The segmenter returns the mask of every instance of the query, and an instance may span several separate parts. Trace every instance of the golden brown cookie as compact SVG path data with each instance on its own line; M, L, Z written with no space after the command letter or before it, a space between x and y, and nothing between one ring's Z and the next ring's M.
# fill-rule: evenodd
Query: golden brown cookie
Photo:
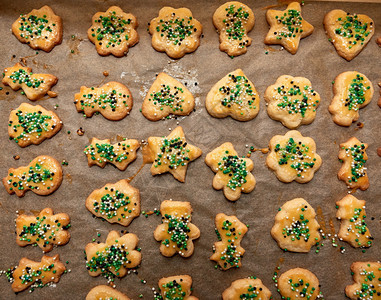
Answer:
M333 44L338 54L349 62L351 60L359 54L371 39L375 30L375 25L372 19L366 15L360 14L351 14L339 9L335 9L327 13L324 18L324 27L329 39Z
M100 112L106 119L115 121L120 120L127 116L133 107L133 99L130 90L124 85L118 82L112 82L107 83L100 87L91 87L81 86L80 92L75 94L75 99L74 103L78 112L83 112L86 117L92 117L94 113Z
M16 169L10 168L7 176L3 178L3 183L7 191L11 195L15 193L18 197L23 197L25 193L29 190L39 195L48 195L54 192L62 184L62 168L59 162L55 159L46 155L41 155L32 160L26 167L20 167Z
M246 76L241 69L238 69L228 74L215 84L209 92L206 99L205 105L209 114L217 118L224 118L228 116L240 121L248 121L256 117L259 111L260 105L260 97L254 85Z
M193 16L191 11L187 8L181 8L177 9L170 7L163 7L159 12L158 17L152 19L149 25L149 31L152 36L152 45L154 49L160 52L165 52L170 57L176 59L183 57L185 54L193 52L197 49L200 44L200 37L202 33L202 25Z
M338 237L342 240L348 242L351 246L356 248L361 247L368 247L372 246L372 242L373 238L371 235L366 223L365 200L360 200L352 195L348 195L336 202L338 210L337 211L336 216L341 222L340 231L339 229Z
M29 100L37 100L41 98L47 94L53 86L57 83L58 79L56 76L49 74L33 74L31 68L22 66L20 63L16 63L13 67L11 67L4 69L2 83L5 85L10 86L13 90L17 91L21 88Z
M53 257L44 255L39 263L28 259L24 257L19 262L19 264L13 272L12 277L13 277L12 288L14 292L20 292L26 289L31 286L34 287L43 287L50 283L58 283L62 274L65 272L66 268L63 263L59 259L59 255L51 256Z
M239 199L242 193L240 192L249 193L255 188L256 180L251 172L255 166L250 158L243 158L239 157L232 144L228 142L226 142L206 155L205 162L216 174L213 179L213 187L217 190L223 189L224 194L227 199L231 201L235 201Z
M160 209L163 224L159 225L154 232L154 238L161 243L160 247L160 251L165 257L170 257L178 253L183 257L188 257L193 254L194 248L193 240L199 238L200 234L200 230L195 225L191 223L191 218L192 208L190 202L174 201L166 200L161 203Z
M89 167L96 165L102 168L104 168L107 162L116 166L120 170L124 171L130 163L136 159L136 151L140 148L140 144L137 140L133 139L126 139L123 141L118 142L114 144L110 144L110 139L100 140L96 138L91 138L91 144L85 148L84 153L87 157Z
M269 289L265 286L263 284L261 280L255 277L251 277L249 278L239 279L232 282L231 286L225 290L222 294L222 300L234 300L249 299L268 300L272 299L271 293Z
M92 25L87 32L89 40L94 44L99 55L106 56L111 54L117 57L121 57L127 54L129 48L137 44L139 40L139 36L136 30L138 23L136 17L129 13L125 13L119 6L112 6L105 12L97 12L92 18Z
M151 167L151 174L156 175L170 172L179 182L185 182L185 178L188 164L199 157L202 153L201 149L195 146L191 145L185 140L185 136L182 127L178 126L166 137L148 137L148 144L143 147L143 160L148 163L153 163Z
M53 250L53 245L64 245L68 243L70 238L70 234L67 229L70 227L70 218L66 213L54 214L52 208L45 208L37 215L39 216L20 214L16 220L16 241L18 245L23 247L29 245L38 245L45 253Z
M280 208L275 218L275 223L271 230L271 235L277 242L280 248L285 251L300 252L309 252L312 246L321 240L319 230L320 226L316 219L316 215L315 210L311 207L307 201L302 198L296 198L287 202Z
M21 14L19 18L12 24L12 32L20 42L28 44L33 49L40 49L49 53L56 45L61 44L63 35L62 20L59 16L55 15L53 10L49 6L45 5L39 9L33 9L29 14Z
M110 223L118 223L124 226L128 226L132 221L132 220L140 215L140 195L139 190L130 185L127 180L123 179L113 184L107 184L100 189L95 190L90 194L86 200L86 207L90 212L96 216L104 219Z
M125 234L122 236L116 231L110 231L108 235L105 243L90 243L85 246L86 266L90 275L94 277L101 275L109 279L115 277L124 277L127 273L128 269L133 268L139 265L141 261L141 253L136 249L139 239L135 234L129 233Z
M219 34L220 46L220 50L225 52L230 56L238 56L247 52L247 47L251 45L252 39L247 35L252 29L254 27L255 19L253 11L246 5L237 1L231 1L223 4L216 10L213 16L213 23Z
M34 106L27 103L23 103L16 109L11 111L8 124L8 132L10 139L15 141L20 147L25 147L31 144L37 145L41 143L46 139L53 137L62 127L62 122L58 116L52 111L47 110L39 105Z
M239 268L242 264L241 260L245 251L240 244L242 239L246 233L248 229L246 225L241 222L236 216L228 216L222 213L216 215L215 221L216 231L219 241L219 242L214 243L213 250L213 254L209 259L216 262L220 266L222 270L227 270L231 268Z
M130 298L128 297L123 293L110 286L104 285L98 285L90 290L86 297L86 300L109 300L107 299L114 300L130 300Z
M333 119L336 124L343 126L350 126L351 124L359 119L359 110L369 104L373 96L374 89L371 82L364 74L354 71L340 73L334 80L333 89L334 96L329 107L329 112L333 115Z
M180 275L174 276L169 277L161 278L158 283L161 295L160 299L167 300L175 299L192 300L198 300L198 298L191 296L192 290L192 278L188 275Z
M267 166L275 172L278 179L284 182L290 182L294 180L299 183L305 183L311 181L315 172L320 168L322 161L320 156L316 152L316 145L313 139L309 137L303 137L299 131L293 130L284 135L276 135L271 139L269 144L270 152L267 157L266 162Z
M366 153L366 149L368 148L368 144L360 142L356 137L351 137L347 142L340 144L340 148L338 157L343 163L338 173L338 178L343 181L347 184L348 188L364 190L368 189L369 185L369 181L366 164L368 157Z
M189 90L184 85L174 78L164 73L159 73L143 101L142 110L143 115L148 119L152 121L157 121L165 118L170 115L185 116L190 114L193 110L195 106L195 101L193 96Z
M297 2L291 2L286 9L282 11L270 9L267 11L266 16L267 21L270 26L269 31L264 40L265 44L280 44L288 51L292 54L296 54L299 45L300 39L304 38L312 34L314 28L311 24L304 20L301 14L301 5Z
M282 122L283 125L290 129L295 129L302 125L308 124L312 123L315 118L317 109L320 104L320 95L312 88L311 83L307 78L301 77L295 77L288 75L281 75L274 84L268 87L265 92L264 98L267 104L267 114L274 120Z
M378 262L356 262L352 263L351 268L353 279L355 283L351 285L346 286L345 293L347 297L353 300L381 300L381 264L378 260Z

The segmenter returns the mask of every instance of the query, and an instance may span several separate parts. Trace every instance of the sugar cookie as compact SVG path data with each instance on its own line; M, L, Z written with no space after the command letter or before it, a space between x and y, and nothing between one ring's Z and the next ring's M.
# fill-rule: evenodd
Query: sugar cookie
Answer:
M252 278L239 279L232 282L231 286L224 291L222 295L222 300L234 300L249 299L268 300L272 299L271 293L269 289L265 286L263 284L261 280L255 277L254 278L250 277Z

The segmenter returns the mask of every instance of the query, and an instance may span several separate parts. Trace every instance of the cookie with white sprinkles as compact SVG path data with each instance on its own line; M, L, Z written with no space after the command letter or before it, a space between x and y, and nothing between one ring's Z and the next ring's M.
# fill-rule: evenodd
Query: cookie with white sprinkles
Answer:
M186 300L198 300L198 298L194 296L191 296L192 290L193 290L192 285L192 278L188 275L176 275L178 276L165 277L160 279L158 283L160 291L161 296L155 291L155 299L160 300L158 299L167 300L177 299Z
M110 286L106 285L98 285L90 290L90 291L87 295L85 300L103 300L101 299L110 300L130 300L130 298L125 295L125 294Z
M268 300L272 299L271 293L269 289L265 286L259 278L253 277L248 278L239 279L232 282L229 288L226 289L222 294L222 300L232 300L249 299Z

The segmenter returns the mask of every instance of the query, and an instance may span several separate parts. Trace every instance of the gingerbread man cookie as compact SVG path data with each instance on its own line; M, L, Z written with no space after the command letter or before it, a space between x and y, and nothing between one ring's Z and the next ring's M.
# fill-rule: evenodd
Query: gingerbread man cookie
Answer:
M107 184L100 189L95 190L90 194L86 200L86 208L93 214L104 219L110 223L118 223L124 226L128 226L134 218L138 217L140 213L140 195L139 190L130 185L127 180L123 179L114 184Z
M176 299L189 300L198 300L198 297L191 296L192 290L192 278L188 275L180 275L174 276L169 277L161 278L158 283L161 295L160 296L155 293L155 299L168 300Z
M185 178L188 164L199 157L202 153L201 149L195 146L191 145L185 140L185 136L182 127L178 126L166 137L148 137L148 144L143 147L143 160L148 163L153 163L151 167L151 174L156 175L170 172L179 182L185 182Z
M49 93L51 88L57 83L58 79L56 76L49 74L33 74L31 68L22 66L20 63L17 63L12 67L4 69L2 83L5 85L10 86L13 90L17 91L21 88L29 100L37 100Z
M107 162L116 166L120 170L124 171L130 163L136 159L136 151L140 148L140 144L137 140L133 139L126 139L123 141L118 142L114 144L110 144L110 139L100 140L96 138L91 138L91 144L85 148L84 153L87 157L89 167L96 165L102 168L104 168Z
M375 27L373 20L366 15L360 14L351 14L339 9L335 9L326 14L324 20L324 27L329 38L329 39L333 44L338 54L349 62L360 53L374 35Z
M208 113L214 117L219 118L224 118L228 116L240 121L249 121L256 117L259 111L260 105L260 97L254 85L246 76L241 69L238 69L228 74L214 85L208 94L205 103Z
M213 249L213 254L210 258L211 260L216 261L222 270L227 270L231 268L239 268L242 264L241 260L245 251L240 244L242 239L248 230L247 226L241 222L236 216L228 216L222 213L217 214L215 219L216 231L219 241L214 244Z
M193 96L189 90L184 85L174 78L164 73L159 73L157 76L155 81L152 85L143 101L142 110L143 115L148 119L152 121L157 121L170 116L168 115L184 116L189 115L193 110L195 106L195 101Z
M16 220L16 241L18 245L23 247L29 245L38 245L45 253L53 250L53 245L64 245L68 243L70 238L70 234L67 229L70 227L70 218L66 213L54 214L52 208L45 208L40 212L38 216L30 216L23 214L19 215Z
M213 179L213 187L217 190L223 189L224 194L227 199L231 201L235 201L239 199L241 195L241 192L250 193L255 188L256 180L251 172L254 167L252 160L248 158L243 158L239 157L232 144L228 142L226 142L206 155L205 162L216 174Z
M320 95L311 87L311 83L307 78L301 77L295 77L288 75L283 75L278 78L275 84L268 87L265 92L264 98L267 104L267 111L269 116L274 120L282 122L283 125L290 129L295 129L302 125L312 123L315 118L317 109L320 103Z
M238 56L247 52L247 47L251 45L252 39L247 34L254 28L255 19L253 11L246 5L237 1L231 1L220 6L215 12L213 16L213 23L219 34L220 46L220 50L225 52L230 56Z
M62 184L62 168L59 162L55 159L49 156L41 155L32 160L26 167L20 167L16 169L10 168L7 176L3 178L3 183L7 191L11 195L15 193L18 197L23 197L25 193L29 190L39 195L48 195L54 192Z
M159 225L154 232L154 238L161 243L160 247L160 251L165 257L170 257L177 253L183 257L188 257L193 254L194 248L193 240L199 238L200 234L200 230L195 225L191 223L191 218L192 208L189 202L175 201L166 200L161 203L160 209L163 224Z
M359 109L360 109L368 105L372 99L374 90L371 82L364 74L354 71L340 73L335 79L333 89L334 96L329 107L329 112L333 115L333 119L336 124L343 126L350 126L351 124L359 119Z
M49 53L56 45L61 44L63 35L62 20L59 16L55 15L53 11L49 6L45 5L39 9L33 9L29 14L21 14L19 18L12 24L12 32L20 42L28 44L33 49L40 49Z
M320 226L316 219L316 215L315 210L311 207L307 201L302 198L296 198L287 202L280 208L275 218L275 223L271 230L271 235L277 242L280 248L285 251L300 252L309 252L312 246L321 240L319 230Z
M369 180L367 172L366 164L368 157L366 153L366 149L368 148L368 144L360 142L356 137L351 137L347 142L340 144L340 149L338 157L343 163L338 173L338 178L343 181L347 184L348 188L364 190L368 189L369 185Z
M92 117L94 113L100 112L106 119L115 121L120 120L127 116L133 107L133 99L130 90L124 85L118 82L112 82L107 83L100 87L91 87L81 86L80 92L75 94L75 99L74 103L78 112L83 112L86 117Z
M320 168L322 161L320 156L316 152L316 145L313 139L309 137L303 137L299 131L293 130L283 136L277 135L271 139L269 144L270 152L267 157L266 162L267 166L275 172L278 179L283 182L290 182L294 180L299 183L305 183L311 181L315 172Z
M255 299L268 300L272 299L271 292L267 287L263 285L262 281L258 278L254 277L249 277L251 278L240 279L233 281L230 287L225 290L222 294L222 299L225 300Z
M34 106L27 103L23 103L16 109L11 111L8 124L8 132L10 139L15 141L20 147L25 147L31 144L37 145L43 142L44 140L52 137L62 129L62 122L58 116L53 111L49 111L39 105Z
M184 56L185 54L193 52L197 49L200 44L200 37L202 33L202 24L194 18L191 11L187 8L183 8L175 9L171 7L163 7L159 12L159 16L151 20L149 24L149 31L152 36L152 45L154 49L160 52L165 52L170 58L178 59Z
M104 285L98 285L90 290L90 291L87 295L85 300L103 300L101 299L110 300L130 300L130 298L128 297L123 293L110 286Z
M270 26L270 29L264 40L265 44L280 44L288 51L292 54L296 54L299 46L300 39L304 38L312 34L314 28L311 24L304 20L301 14L301 5L297 2L291 2L286 9L282 11L270 9L267 11L266 16L267 21Z
M127 54L129 48L137 44L139 40L139 36L136 30L138 23L136 17L129 13L125 13L119 6L112 6L105 12L97 12L92 18L92 25L88 30L88 39L94 44L99 55L106 56L111 54L117 57L121 57Z

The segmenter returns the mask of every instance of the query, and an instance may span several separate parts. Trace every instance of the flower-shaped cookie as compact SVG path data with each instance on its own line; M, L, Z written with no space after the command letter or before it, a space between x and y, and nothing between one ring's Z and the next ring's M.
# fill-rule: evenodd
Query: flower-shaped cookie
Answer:
M173 276L169 277L161 278L158 283L161 295L161 297L155 293L155 299L159 299L168 300L172 299L193 300L198 300L198 298L191 296L192 290L192 278L188 275L179 275L177 276Z
M151 167L151 174L156 175L170 172L179 182L185 182L185 178L188 164L199 157L202 153L201 149L195 146L191 145L185 140L185 136L182 127L178 126L166 137L148 137L148 144L144 146L142 150L144 162L153 163Z
M206 155L205 162L216 174L213 179L213 187L218 190L222 189L226 198L231 201L235 201L239 199L242 193L240 192L249 193L255 188L256 181L251 172L254 167L252 160L248 158L243 158L239 157L232 144L228 142L226 142Z
M123 293L110 286L104 285L98 285L90 290L90 291L87 295L85 300L98 300L102 299L121 300L130 300L130 298L128 297Z
M283 125L290 129L297 129L300 125L309 124L315 119L316 114L316 110L320 103L320 95L311 87L311 83L307 78L301 77L295 77L288 75L284 75L279 77L275 83L267 88L265 92L264 98L267 103L267 111L269 116L274 120L281 121Z
M173 201L166 200L162 202L160 209L163 224L159 225L154 232L154 236L157 241L161 242L160 251L165 257L170 257L177 253L178 253L183 257L188 257L193 254L194 248L193 240L199 238L200 234L200 230L195 225L191 223L191 218L192 208L189 202Z
M328 110L333 116L333 121L337 124L343 126L350 126L351 124L359 119L359 110L369 104L373 96L374 89L371 82L364 74L354 71L340 73L334 80L333 89L334 96Z
M349 62L351 60L359 54L371 39L375 30L375 26L373 20L366 15L360 14L351 14L339 9L335 9L326 14L324 20L324 27L329 38L329 39L333 44L338 54Z
M299 183L305 183L311 181L315 172L320 168L322 161L320 156L316 152L316 145L313 139L309 137L303 137L298 130L293 130L284 135L276 135L271 139L269 144L270 152L267 157L266 162L267 166L275 172L278 179L284 182L291 182L294 180Z
M255 19L253 11L246 5L240 2L235 1L231 1L220 6L215 12L213 16L213 23L219 33L220 46L220 50L225 52L230 56L238 56L247 52L247 47L251 45L252 39L246 35L254 28Z
M260 97L254 85L246 76L241 69L238 69L228 74L215 84L209 92L205 103L208 113L214 117L219 118L230 116L235 119L241 121L247 121L255 118L259 111Z
M171 7L163 7L159 12L159 16L151 20L149 24L149 31L152 36L152 45L154 49L160 52L165 52L169 57L177 59L183 57L185 54L193 52L197 49L200 43L200 37L202 33L202 25L193 16L191 11L187 8L183 8L175 9Z
M304 38L308 36L313 32L314 28L311 24L304 20L301 14L301 5L297 2L291 2L285 10L281 11L270 9L267 11L266 16L267 21L270 26L269 31L264 40L265 44L280 44L288 51L292 54L296 54L299 45L300 39Z
M59 16L55 15L53 11L49 6L45 5L39 9L33 9L29 14L21 14L19 18L12 24L12 32L20 42L28 44L33 49L40 49L49 53L56 45L61 44L63 35L62 20Z
M264 286L262 282L259 278L255 278L251 277L252 278L239 279L232 282L231 286L224 291L222 295L222 299L225 300L251 299L255 299L268 300L272 299L270 290L265 286Z

